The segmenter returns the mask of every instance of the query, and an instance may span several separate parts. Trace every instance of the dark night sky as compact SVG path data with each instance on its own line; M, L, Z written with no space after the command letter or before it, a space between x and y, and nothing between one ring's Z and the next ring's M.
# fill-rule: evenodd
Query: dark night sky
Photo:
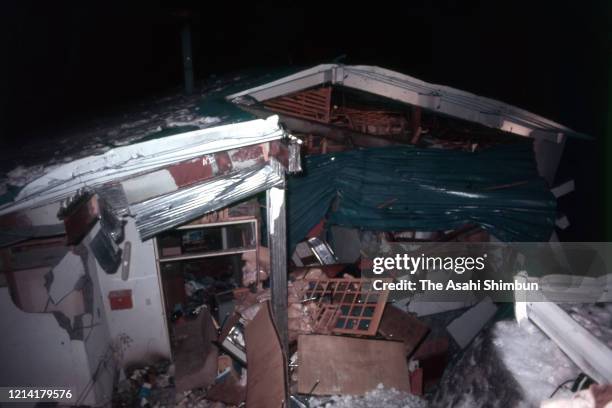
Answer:
M605 60L604 36L605 10L594 2L583 2L582 6L544 5L540 2L509 2L505 8L496 1L447 1L410 1L408 6L344 6L330 1L324 6L302 2L280 6L240 5L229 1L226 7L200 1L194 26L194 49L197 78L245 68L294 64L305 65L329 61L342 54L348 55L344 62L374 64L398 70L424 79L454 86L517 104L586 132L597 133L594 115L604 96ZM62 7L60 2L3 2L3 68L8 71L2 75L2 135L19 139L22 133L93 115L97 112L181 84L179 29L172 8L149 2L146 7L112 2L82 3ZM34 112L36 120L27 120Z
M234 2L194 2L194 6L183 4L194 12L193 32L196 79L246 68L318 64L346 54L345 63L381 65L430 81L452 86L512 103L600 138L603 132L608 66L607 36L609 12L606 1L563 2L477 1L423 1L384 4L380 2L324 3L284 2L282 6L264 6L251 2L245 5ZM129 2L82 2L69 5L62 2L35 2L9 0L2 3L0 16L2 61L0 76L0 134L3 142L13 146L31 138L40 139L76 123L86 121L103 112L121 111L119 107L181 85L181 69L179 25L171 7L152 1L137 6ZM585 160L583 147L570 147L569 166ZM597 161L596 148L586 148L589 160Z

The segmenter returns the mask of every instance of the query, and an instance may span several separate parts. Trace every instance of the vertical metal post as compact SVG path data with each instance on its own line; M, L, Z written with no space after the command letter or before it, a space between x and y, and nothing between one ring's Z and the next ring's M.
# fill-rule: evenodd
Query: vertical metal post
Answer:
M605 128L605 134L603 135L603 147L601 157L604 169L603 186L604 204L603 208L604 224L604 239L607 241L612 241L612 189L609 187L612 182L612 27L608 26L608 29L605 47L608 56L607 67L607 103L605 106L605 115L606 119ZM612 16L612 7L608 1L607 4L606 14L608 18Z
M287 249L285 187L284 181L282 187L275 187L267 190L267 198L268 244L270 252L270 275L271 297L272 310L280 339L285 353L288 353L288 322L287 299Z
M194 85L193 62L192 57L191 30L190 24L186 22L183 26L181 33L182 56L183 60L185 93L190 96L193 93Z

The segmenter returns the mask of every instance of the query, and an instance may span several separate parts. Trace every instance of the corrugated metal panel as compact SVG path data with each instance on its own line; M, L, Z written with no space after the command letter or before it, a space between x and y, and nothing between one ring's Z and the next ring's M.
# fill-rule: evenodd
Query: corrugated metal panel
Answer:
M176 163L204 155L284 138L287 133L279 126L277 115L264 120L257 120L194 131L113 149L101 155L83 158L56 168L28 185L21 191L12 204L1 209L0 215L26 208L43 205L61 200L73 194L79 188L86 186L93 188L115 180L120 180L135 174L144 173Z
M224 207L230 204L283 183L283 170L281 165L272 159L270 164L262 165L225 176L190 187L131 206L130 213L135 217L136 225L142 240L148 239L161 232L178 226L207 213Z
M244 96L249 96L260 102L326 83L330 83L374 94L443 114L523 136L543 138L552 141L560 141L563 136L584 137L588 136L574 131L560 124L519 108L493 99L487 98L446 86L428 83L407 75L374 66L346 66L334 64L323 64L260 86L227 96L229 101Z

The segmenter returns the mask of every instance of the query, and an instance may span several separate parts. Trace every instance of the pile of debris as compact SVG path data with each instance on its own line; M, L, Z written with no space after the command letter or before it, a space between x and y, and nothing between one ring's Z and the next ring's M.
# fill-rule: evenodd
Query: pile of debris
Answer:
M189 314L174 321L172 340L182 345L174 348L173 364L161 362L156 365L127 371L127 378L119 384L114 406L247 407L366 407L485 406L510 403L536 405L551 393L560 399L572 397L572 391L555 388L567 378L579 378L580 370L557 346L533 325L500 318L509 317L508 310L485 298L471 302L450 302L439 304L392 302L387 292L373 289L372 280L362 277L355 264L340 264L325 241L309 239L305 244L311 251L298 251L289 274L287 304L289 345L283 344L272 315L271 292L268 286L270 262L268 248L260 247L258 253L248 252L243 255L243 286L226 291L224 302L212 306L204 301ZM592 398L583 391L574 398ZM609 316L599 312L598 321ZM201 287L190 294L192 300Z
M219 390L221 383L224 391L231 389L233 396L244 394L240 383L248 371L245 400L248 406L272 406L285 400L287 395L297 407L339 405L349 403L339 398L327 398L333 395L363 396L362 404L379 397L397 402L401 406L407 406L407 401L414 401L409 406L422 406L425 386L435 383L436 378L424 378L433 381L429 384L424 383L423 370L417 359L421 359L426 365L446 352L430 342L423 342L429 331L428 327L410 314L387 303L387 293L373 290L370 280L346 273L355 270L354 265L320 265L293 268L288 285L288 351L283 350L270 313L270 290L263 286L269 275L265 269L269 263L265 258L259 265L264 267L255 273L248 261L243 271L247 282L260 281L252 290L239 289L234 292L235 312L221 327L217 343L223 357L231 357L232 364L228 364L226 378L216 382L209 390L209 398L231 403ZM262 388L267 390L266 395L254 395ZM285 384L285 372L288 367L289 384ZM438 369L437 379L442 374Z
M126 377L119 381L116 392L113 398L113 406L118 407L171 406L175 405L175 392L173 378L174 367L168 360L163 360L155 364L137 368L130 368L125 370Z

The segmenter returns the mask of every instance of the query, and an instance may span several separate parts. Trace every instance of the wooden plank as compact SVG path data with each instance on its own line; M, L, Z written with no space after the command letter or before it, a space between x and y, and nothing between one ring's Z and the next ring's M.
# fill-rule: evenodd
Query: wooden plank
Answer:
M308 110L317 113L321 112L325 112L326 107L323 103L308 99L304 99L280 98L279 100L268 101L264 104L267 106L284 106L298 110Z
M272 319L269 302L265 302L251 322L246 326L245 335L248 369L246 406L250 408L280 408L284 406L287 396L287 381L286 358Z
M301 335L298 339L298 392L319 395L348 394L353 395L362 395L369 391L374 389L381 383L387 388L393 388L403 391L410 392L410 378L404 350L404 345L400 342L361 339L341 336L311 335Z
M405 312L394 306L387 304L384 311L378 330L381 335L390 340L402 341L405 344L406 356L412 354L417 347L429 332L429 327L423 323L410 313Z

